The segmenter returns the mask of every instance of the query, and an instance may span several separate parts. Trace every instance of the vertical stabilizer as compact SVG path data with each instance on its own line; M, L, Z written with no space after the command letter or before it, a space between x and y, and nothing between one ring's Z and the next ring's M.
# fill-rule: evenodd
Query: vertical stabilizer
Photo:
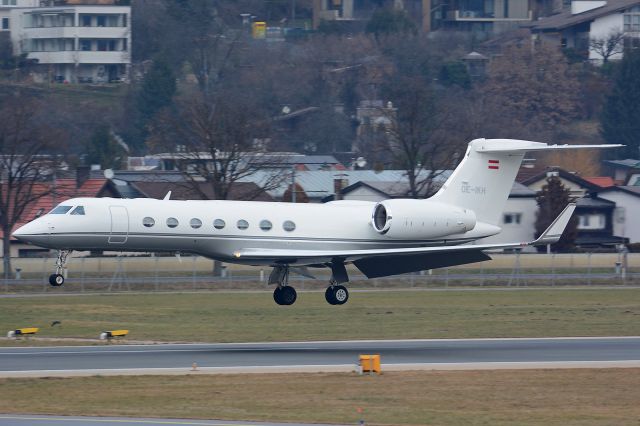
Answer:
M470 142L465 155L462 161L442 187L432 198L435 201L473 210L476 215L478 221L494 225L500 225L502 212L525 153L529 151L576 149L587 148L605 148L618 147L622 145L548 145L544 143L520 140L506 139L477 139Z
M432 198L435 201L470 209L474 211L478 221L494 225L499 225L503 209L524 156L524 152L496 152L486 153L481 151L486 139L476 139L469 143L466 153L462 161L440 189Z

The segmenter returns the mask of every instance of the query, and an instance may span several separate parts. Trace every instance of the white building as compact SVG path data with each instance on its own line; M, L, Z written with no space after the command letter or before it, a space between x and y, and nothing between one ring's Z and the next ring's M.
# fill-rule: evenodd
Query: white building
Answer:
M77 83L102 83L124 81L128 78L131 61L131 7L114 5L83 5L67 4L56 7L37 7L17 8L10 11L11 35L15 54L24 53L38 64L34 79L41 82L47 81Z
M35 7L39 5L39 0L0 0L0 31L7 32L11 30L11 10L13 9L25 7Z
M598 193L598 197L604 199L614 202L616 206L614 211L613 224L613 231L615 235L619 235L628 239L630 243L640 243L640 215L636 212L640 211L640 187L636 186L615 186L604 189Z
M534 37L543 40L553 40L565 47L573 49L578 53L597 63L603 61L602 50L597 49L594 45L594 41L606 42L616 40L616 37L621 37L610 52L611 56L606 59L613 60L622 58L622 47L636 48L640 47L640 0L572 0L571 5L571 10L541 19L531 28Z

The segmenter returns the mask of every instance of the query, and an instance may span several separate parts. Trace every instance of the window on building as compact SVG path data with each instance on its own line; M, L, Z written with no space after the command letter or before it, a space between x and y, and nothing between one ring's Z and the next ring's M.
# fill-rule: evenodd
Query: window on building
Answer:
M89 40L80 40L80 50L83 51L91 51L91 41Z
M108 41L107 50L110 51L115 51L116 49L116 40L110 40Z
M624 12L624 23L623 30L625 33L632 32L640 32L640 6L635 6L628 9Z
M598 230L605 229L606 223L606 219L604 214L583 214L578 217L578 229L589 230Z
M268 231L272 229L272 223L268 220L262 220L259 225L261 230L266 231Z
M288 232L291 232L295 230L296 228L295 222L288 220L283 223L283 229Z
M505 213L503 219L504 224L520 224L522 215L521 213Z
M177 219L172 217L171 217L167 219L166 223L169 228L175 228L177 227L179 223Z
M86 27L90 27L91 25L91 16L87 15L81 15L81 26Z
M215 219L213 224L214 228L218 229L219 230L224 228L226 224L224 220L220 219Z
M245 230L248 229L249 225L249 223L245 220L242 219L237 221L237 228L241 230Z
M2 30L9 30L10 25L9 20L9 18L5 17L3 17L2 20Z
M108 41L106 40L98 40L97 43L97 50L100 51L107 51L108 45Z
M100 27L105 27L106 25L106 16L100 15L98 16L97 17L97 26Z
M197 229L201 227L202 226L202 222L201 220L196 218L192 218L190 221L190 226L195 229Z
M143 226L147 227L149 228L154 226L155 224L155 220L151 217L145 217L143 220Z

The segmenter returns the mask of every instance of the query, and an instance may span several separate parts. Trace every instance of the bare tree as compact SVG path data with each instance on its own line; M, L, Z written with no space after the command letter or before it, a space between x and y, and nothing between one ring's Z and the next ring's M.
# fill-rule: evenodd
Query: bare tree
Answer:
M383 138L375 142L378 150L382 149L395 166L406 171L409 187L408 195L415 198L430 196L438 189L437 178L456 164L459 155L463 152L467 137L456 129L456 109L441 100L436 104L436 96L421 77L395 78L393 85L386 89L387 99L394 100L393 104L381 109L384 119L378 121L378 135Z
M612 56L623 53L624 47L624 32L617 30L612 30L606 36L593 38L589 40L589 50L602 58L603 64L606 64Z
M53 173L59 166L59 157L53 154L60 141L55 132L38 122L37 113L39 107L38 103L25 97L15 96L3 101L0 113L4 118L0 122L0 225L3 235L3 266L5 279L11 277L11 256L10 247L11 233L16 224L32 219L23 217L31 205L43 197L51 196L55 188L49 181Z
M213 101L207 101L197 96L178 102L178 111L175 117L173 112L164 114L156 123L151 140L151 147L156 150L169 150L175 160L175 167L184 173L194 190L202 199L228 199L237 183L259 172L282 168L280 157L267 152L259 146L260 137L268 133L269 121L262 115L260 110L247 99L235 94L223 94ZM243 194L243 199L253 199L265 191L278 186L283 179L282 172L262 173L260 188L255 191ZM208 187L201 185L204 181ZM178 145L174 141L180 141Z

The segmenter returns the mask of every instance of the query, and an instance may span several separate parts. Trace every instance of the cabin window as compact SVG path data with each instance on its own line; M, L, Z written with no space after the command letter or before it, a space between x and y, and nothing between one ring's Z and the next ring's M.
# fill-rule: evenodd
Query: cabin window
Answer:
M295 222L288 220L283 223L283 229L288 232L291 232L295 230L296 228Z
M221 219L215 219L213 224L214 228L219 229L219 230L224 228L226 225L225 221Z
M201 227L202 226L202 222L201 220L196 218L192 218L190 221L190 226L195 229L197 229Z
M149 217L145 217L143 220L143 226L148 227L153 227L155 223L155 221L153 218Z
M272 229L272 223L268 220L262 220L259 225L261 230L266 231L268 231Z
M85 215L85 211L83 206L78 206L69 214L74 215Z
M65 214L71 210L72 206L67 206L62 205L58 206L51 211L50 214Z
M171 217L167 219L166 223L169 228L175 228L177 227L179 223L177 219L172 217Z
M241 230L245 230L248 229L249 225L249 223L245 220L242 219L237 221L237 228Z

